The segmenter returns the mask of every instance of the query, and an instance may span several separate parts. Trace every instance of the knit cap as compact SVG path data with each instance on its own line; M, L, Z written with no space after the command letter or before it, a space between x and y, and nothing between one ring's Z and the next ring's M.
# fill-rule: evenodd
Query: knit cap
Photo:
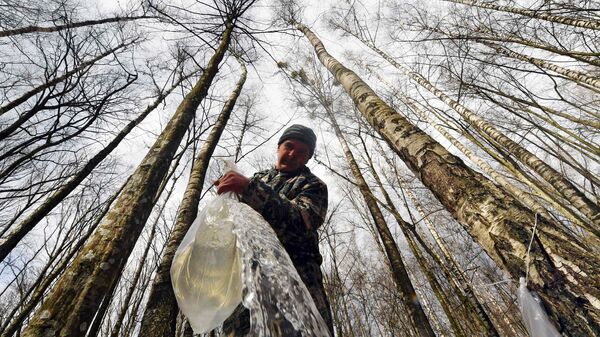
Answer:
M299 140L306 144L309 148L310 152L310 158L314 153L316 145L316 136L312 129L302 125L298 124L294 124L286 129L283 133L279 139L278 145L282 144L285 140L294 139Z

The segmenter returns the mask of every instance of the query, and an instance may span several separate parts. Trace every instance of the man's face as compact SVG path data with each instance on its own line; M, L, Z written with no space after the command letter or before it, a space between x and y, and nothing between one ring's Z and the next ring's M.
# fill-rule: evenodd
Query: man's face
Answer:
M294 139L289 139L280 144L277 149L277 160L276 167L279 171L286 172L290 172L295 171L307 163L310 158L310 147L301 141Z

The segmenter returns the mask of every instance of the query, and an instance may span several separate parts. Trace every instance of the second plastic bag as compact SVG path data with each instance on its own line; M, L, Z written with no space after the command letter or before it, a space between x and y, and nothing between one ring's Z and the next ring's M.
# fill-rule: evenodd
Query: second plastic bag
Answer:
M236 237L232 232L236 214L241 214L231 210L241 205L230 193L216 197L203 208L188 231L177 250L170 270L173 288L179 307L188 320L195 333L207 332L219 326L233 311L242 299L242 283L240 254L236 244Z
M520 285L518 289L518 300L520 309L526 329L532 337L561 337L560 334L549 320L542 306L541 301L530 293L526 286L525 278L521 277L519 281Z

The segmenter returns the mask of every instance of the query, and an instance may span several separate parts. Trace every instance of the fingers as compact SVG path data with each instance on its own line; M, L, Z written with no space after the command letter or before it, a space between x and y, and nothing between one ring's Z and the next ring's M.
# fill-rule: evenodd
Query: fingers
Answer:
M221 184L226 180L227 180L227 178L226 176L233 171L228 171L222 175L216 180L213 181L213 185L218 187Z
M247 185L249 181L249 179L237 172L229 171L224 174L221 178L214 182L214 184L217 188L217 194L221 194L227 192L234 192L240 194Z
M233 191L235 186L235 181L234 176L232 171L228 171L215 181L214 184L217 188L217 194L221 194L226 192Z

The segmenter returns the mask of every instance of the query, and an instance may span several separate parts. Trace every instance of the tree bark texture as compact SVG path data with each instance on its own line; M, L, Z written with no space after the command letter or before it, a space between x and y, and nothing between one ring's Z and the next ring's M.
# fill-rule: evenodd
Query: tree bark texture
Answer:
M407 106L418 115L426 122L431 125L474 163L484 171L487 175L493 179L503 188L514 197L519 200L535 212L550 219L551 217L547 210L528 194L509 182L500 174L486 162L481 158L476 155L467 147L455 138L441 126L430 118L416 101L395 90L394 94ZM378 80L385 82L386 80L377 75Z
M102 300L96 314L93 318L92 322L89 327L85 337L97 337L100 332L102 325L108 311L109 307L113 301L115 295L115 291L119 282L120 278L118 277L113 279L109 288Z
M567 200L584 215L591 222L587 229L600 236L600 206L592 201L568 180L549 165L511 139L500 132L492 125L464 106L451 98L432 84L420 74L412 71L397 62L383 51L367 41L361 39L362 42L397 68L402 71L410 78L429 91L449 106L458 113L467 121L483 134L489 137L502 146L510 153L532 169L549 183Z
M230 41L233 25L228 22L220 44L209 61L201 77L180 104L174 115L131 177L115 204L99 228L57 283L23 332L22 336L72 336L79 335L86 331L112 280L120 275L127 259L151 212L156 191L167 172L171 161L201 101L206 95L212 81L218 71L218 66L225 54Z
M525 184L534 191L536 196L542 198L551 205L555 209L567 217L569 220L583 228L589 227L584 217L563 203L566 202L553 192L552 193L551 187L536 179L522 169L515 161L508 157L505 151L499 150L496 146L496 151L490 147L486 145L467 130L455 125L454 128L458 129L463 136L483 150L491 157L501 164L505 168L518 180ZM439 119L443 121L443 118L439 116L435 111L431 111L434 115L438 115ZM453 126L447 126L452 128Z
M187 232L197 215L200 197L210 159L225 127L245 82L247 74L246 68L240 60L242 72L234 89L224 106L208 137L204 143L194 162L189 180L177 215L176 222L169 238L154 279L142 321L140 332L141 336L156 337L171 336L175 335L178 307L171 283L170 268L176 251L181 241Z
M484 332L486 336L493 337L499 337L499 333L473 292L467 280L456 280L462 276L457 265L453 265L454 273L452 273L439 256L427 246L417 233L415 226L410 224L402 218L400 213L395 206L391 198L384 187L379 175L376 170L363 140L361 138L370 170L388 206L388 210L394 216L423 272L425 274L444 309L447 313L448 318L457 336L465 334L463 327L459 322L455 313L451 311L451 304L443 297L446 297L440 284L435 274L430 270L430 266L417 244L417 241L442 270L448 282L460 299L461 305L465 307L466 316L480 330L477 332ZM422 220L429 222L424 213L422 213ZM473 327L469 326L472 332Z
M415 112L429 124L435 127L435 129L447 139L458 149L463 153L489 176L497 182L502 187L515 198L519 200L535 212L549 219L552 218L545 208L541 205L528 194L509 182L493 168L469 149L463 144L452 136L449 132L433 121L421 108L418 104L409 98L405 97L400 98Z
M597 276L600 272L600 259L577 244L576 240L556 223L543 217L536 219L536 215L483 176L467 167L460 158L453 155L421 130L411 124L379 98L372 89L355 74L329 55L322 43L306 26L296 24L297 28L304 33L313 46L320 61L342 85L366 119L424 184L501 268L508 272L516 279L525 275L527 250L534 223L538 222L538 229L529 254L530 271L529 287L539 293L555 323L566 335L575 336L600 334L600 281Z
M126 315L131 304L131 300L138 284L143 271L146 264L146 260L155 237L156 231L158 226L159 216L155 220L145 248L134 273L129 286L122 301L122 303L117 316L112 324L111 337L118 337ZM169 191L164 203L161 206L159 214L163 213L166 204L166 200L169 200L171 194L174 189L173 187Z
M100 223L105 214L107 214L113 201L117 199L124 185L107 200L105 208L102 210L97 219L91 226L87 232L74 243L66 255L49 274L44 277L40 276L36 283L38 285L27 294L28 300L19 308L15 307L7 317L12 318L12 320L7 319L4 324L0 327L1 332L0 337L8 337L12 336L23 327L23 323L38 304L46 293L48 289L56 278L64 271L71 260L85 243ZM17 309L21 310L16 314Z

